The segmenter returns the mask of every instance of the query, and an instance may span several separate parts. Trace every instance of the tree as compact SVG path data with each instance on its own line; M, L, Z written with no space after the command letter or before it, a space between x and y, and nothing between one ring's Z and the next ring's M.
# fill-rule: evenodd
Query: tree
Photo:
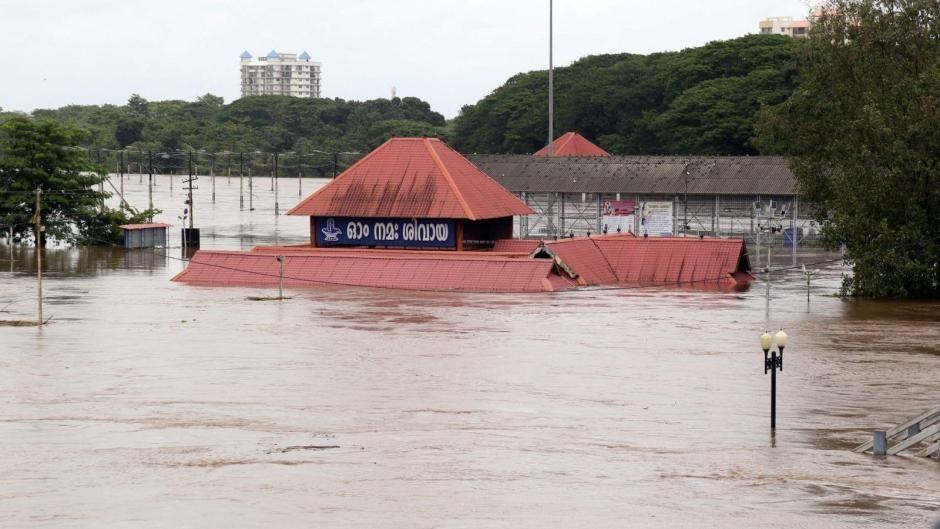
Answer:
M132 96L128 99L127 108L131 113L141 117L146 117L149 113L149 102L138 94L132 94Z
M374 149L392 137L432 137L443 138L443 127L436 127L423 122L408 120L388 120L378 122L368 129L366 135L367 149Z
M114 137L120 147L124 148L142 139L142 134L144 127L144 121L137 117L133 116L127 116L119 119L116 123Z
M71 242L88 239L92 233L104 237L93 242L114 242L118 225L139 220L150 215L149 211L129 215L122 210L107 210L101 206L109 194L94 190L104 178L88 160L84 150L75 148L85 133L76 128L51 121L36 121L21 117L15 117L0 125L0 223L13 228L14 238L23 239L30 233L38 244L44 244L46 237ZM40 215L45 234L41 238L34 233L35 193L37 189L42 189Z
M793 60L802 40L772 35L752 35L671 53L657 53L649 55L615 54L585 57L566 67L555 69L555 128L557 132L577 131L616 154L757 154L752 142L755 118L762 105L779 103L787 98L795 87ZM502 86L475 104L464 106L454 125L454 146L463 152L510 153L530 153L544 146L547 140L547 71L536 71L513 76Z
M812 204L828 247L844 247L855 272L844 280L843 293L862 297L940 297L940 127L940 4L934 0L828 0L800 59L800 87L786 102L763 113L759 139L766 149L789 154L802 199Z

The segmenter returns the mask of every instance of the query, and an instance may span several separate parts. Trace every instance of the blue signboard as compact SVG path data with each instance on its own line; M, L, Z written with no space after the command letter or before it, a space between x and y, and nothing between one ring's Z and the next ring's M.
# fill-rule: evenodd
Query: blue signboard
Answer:
M376 246L401 247L456 248L455 220L445 219L362 218L348 217L317 217L315 221L316 239L317 246Z

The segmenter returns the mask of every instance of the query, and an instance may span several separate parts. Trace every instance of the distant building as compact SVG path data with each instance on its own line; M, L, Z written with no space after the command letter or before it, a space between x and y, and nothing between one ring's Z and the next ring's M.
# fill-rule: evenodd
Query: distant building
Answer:
M791 17L770 17L759 22L759 29L761 34L767 34L782 35L795 38L806 38L812 23L808 20L796 20Z
M241 85L241 97L257 95L283 95L307 98L321 98L321 63L312 61L310 55L305 51L299 55L291 53L281 53L272 50L264 57L253 57L247 50L240 55Z

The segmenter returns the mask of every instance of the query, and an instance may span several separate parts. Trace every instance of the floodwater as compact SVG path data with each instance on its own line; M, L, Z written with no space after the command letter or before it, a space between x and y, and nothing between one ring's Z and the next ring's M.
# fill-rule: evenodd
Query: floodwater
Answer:
M192 287L168 281L183 263L154 252L107 249L46 250L44 327L0 327L0 528L204 527L431 527L466 528L627 527L930 527L940 515L940 467L936 461L912 457L875 458L849 451L878 428L892 425L935 405L940 394L940 304L845 302L833 296L844 270L837 264L818 264L809 302L800 270L780 272L773 282L770 321L765 320L764 285L759 281L744 293L655 288L524 295L439 294L344 288L289 290L290 301L252 302L245 298L274 293L257 289ZM306 219L274 216L268 179L254 179L256 211L238 211L238 178L217 177L217 201L212 205L209 178L200 179L195 220L203 229L203 247L238 249L275 242L301 242L307 238ZM33 255L29 248L0 246L0 319L29 319L36 313ZM778 377L778 430L769 432L769 375L764 375L757 334L780 326L791 335L784 370ZM165 220L178 223L183 197L178 180L170 198L168 179L160 178L154 194ZM777 249L775 268L823 261L831 255ZM124 182L129 201L145 207L146 187L133 175ZM297 181L283 181L279 192L282 212L297 201ZM319 182L303 181L305 194Z

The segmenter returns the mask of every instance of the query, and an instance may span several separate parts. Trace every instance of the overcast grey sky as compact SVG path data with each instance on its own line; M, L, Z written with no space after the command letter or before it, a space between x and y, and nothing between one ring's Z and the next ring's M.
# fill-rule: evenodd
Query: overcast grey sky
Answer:
M0 108L26 111L72 104L122 104L134 92L152 100L192 99L209 91L231 102L239 96L238 55L246 49L256 56L272 49L294 53L306 50L323 65L323 96L350 99L388 98L393 84L399 96L418 96L448 117L456 115L462 105L472 103L494 90L515 72L547 68L548 0L281 0L276 2L255 0L79 0L0 0ZM758 20L768 16L804 16L808 10L804 0L555 0L555 65L565 65L588 54L675 50L755 32Z

